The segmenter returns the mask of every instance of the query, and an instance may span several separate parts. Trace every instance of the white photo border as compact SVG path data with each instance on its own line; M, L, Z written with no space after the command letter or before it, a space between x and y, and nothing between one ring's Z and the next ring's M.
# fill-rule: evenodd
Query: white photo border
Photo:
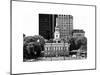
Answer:
M97 9L96 5L90 5L80 4L76 4L64 3L60 3L46 2L32 1L16 0L10 0L10 74L13 74L13 71L12 66L13 68L12 61L12 50L13 52L12 48L12 44L13 46L12 41L13 37L12 36L12 25L13 27L12 22L12 1L26 2L40 3L53 4L57 4L68 5L72 5L85 6L94 7L95 9L95 67L94 68L86 69L81 69L71 70L67 70L55 71L51 71L41 72L37 72L23 73L16 73L19 74L33 74L42 73L46 73L59 72L63 72L74 71L78 71L91 70L96 70L96 63L97 59L96 54L96 48L97 50L96 43L97 43L96 40L97 42L96 38L97 34L96 33L96 29L97 21L96 23L97 13Z

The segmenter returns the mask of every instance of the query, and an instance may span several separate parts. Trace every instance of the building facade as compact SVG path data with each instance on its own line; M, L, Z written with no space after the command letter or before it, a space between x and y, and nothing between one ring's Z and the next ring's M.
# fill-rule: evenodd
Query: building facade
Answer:
M76 29L72 31L72 35L74 38L78 38L86 36L85 35L85 31L81 30L77 29L79 30Z
M44 56L48 56L46 57L51 56L52 57L53 56L57 56L55 57L62 56L67 56L69 53L69 44L67 43L46 43L44 47L45 48L44 52Z
M39 14L39 35L43 36L45 39L49 39L52 38L52 33L51 35L52 31L52 15L50 14Z
M48 39L54 38L54 35L53 34L55 29L54 29L56 25L56 19L57 15L55 14L39 14L39 35L43 36L44 38L50 40Z
M60 38L65 38L70 35L71 35L71 33L73 29L73 16L71 15L58 15L56 19L56 27L57 25L60 29Z

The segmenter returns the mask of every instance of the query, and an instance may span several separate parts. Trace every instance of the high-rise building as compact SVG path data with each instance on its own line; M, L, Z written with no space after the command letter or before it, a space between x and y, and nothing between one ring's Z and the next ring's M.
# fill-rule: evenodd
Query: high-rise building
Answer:
M39 14L39 35L43 36L45 39L49 39L52 38L52 15L50 14Z
M54 36L55 29L56 25L58 28L59 26L60 38L64 38L70 35L72 30L73 30L73 16L69 15L64 15L50 14L39 14L39 35L43 36L44 38L49 40L50 39L52 38L53 40Z
M71 15L58 15L56 19L56 27L57 25L60 29L60 38L64 38L70 35L71 35L71 31L73 30L73 16Z
M54 35L53 34L55 29L56 23L56 15L54 14L39 14L39 35L43 36L44 38L50 40L48 39L54 38Z

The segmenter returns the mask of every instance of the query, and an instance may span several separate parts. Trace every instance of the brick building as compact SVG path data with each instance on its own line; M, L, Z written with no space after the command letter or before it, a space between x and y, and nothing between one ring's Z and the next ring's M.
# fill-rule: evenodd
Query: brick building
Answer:
M84 37L85 33L85 31L77 29L75 29L72 31L72 35L74 38L79 37L77 38L81 37Z
M45 56L67 56L69 53L69 44L67 43L46 43L44 47L45 48L44 52L45 50L44 55Z

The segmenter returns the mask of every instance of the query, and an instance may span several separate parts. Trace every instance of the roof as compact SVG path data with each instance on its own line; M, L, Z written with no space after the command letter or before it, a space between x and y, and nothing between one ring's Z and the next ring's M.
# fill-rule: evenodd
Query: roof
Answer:
M85 31L83 30L76 29L71 32L73 33L85 33Z

